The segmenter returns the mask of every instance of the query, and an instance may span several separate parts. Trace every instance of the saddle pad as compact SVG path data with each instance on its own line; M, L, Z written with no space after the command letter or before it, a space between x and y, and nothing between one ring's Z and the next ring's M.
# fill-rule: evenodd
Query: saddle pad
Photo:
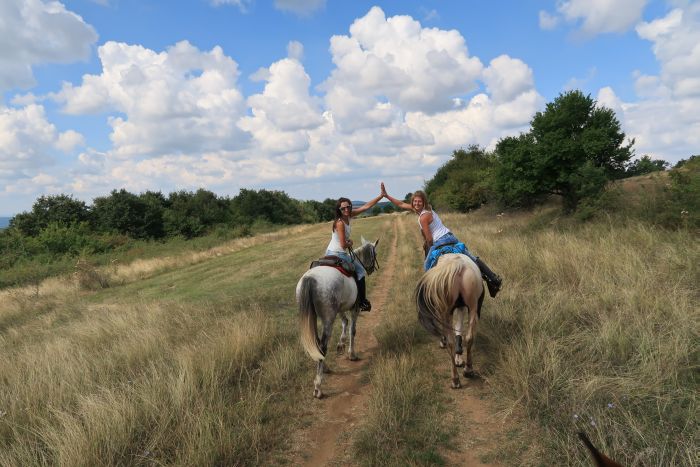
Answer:
M467 254L467 247L461 242L443 245L437 248L430 253L426 261L428 266L427 269L432 268L436 264L439 257L444 254L450 253L463 254Z
M355 268L353 264L346 261L336 256L324 256L318 260L312 261L310 265L310 269L315 267L322 266L332 267L335 268L343 274L348 277L354 277L355 272Z

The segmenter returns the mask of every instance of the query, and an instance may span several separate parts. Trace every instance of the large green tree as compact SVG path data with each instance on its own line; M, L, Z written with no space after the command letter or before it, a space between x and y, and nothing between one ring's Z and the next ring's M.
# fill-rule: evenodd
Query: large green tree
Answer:
M531 131L518 137L503 138L496 146L496 152L499 162L496 172L495 187L506 205L528 205L552 194L562 196L565 211L573 211L582 199L593 197L601 192L608 180L624 177L626 164L632 156L633 139L625 142L626 136L612 110L598 104L590 96L576 90L561 94L551 103L547 104L545 111L536 114L531 122Z

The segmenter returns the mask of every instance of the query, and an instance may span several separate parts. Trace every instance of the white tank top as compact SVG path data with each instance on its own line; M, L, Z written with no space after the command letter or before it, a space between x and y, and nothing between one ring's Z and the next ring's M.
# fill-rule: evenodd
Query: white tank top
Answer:
M332 232L332 236L329 244L328 245L327 250L335 252L343 252L344 250L340 243L338 234L337 229ZM344 227L345 231L345 236L346 240L350 238L351 232L351 228L350 224L346 224L343 222Z
M436 212L432 210L432 222L428 225L432 236L433 243L446 234L450 232L444 225ZM429 212L431 212L423 209L419 216L418 222L420 227L420 217Z

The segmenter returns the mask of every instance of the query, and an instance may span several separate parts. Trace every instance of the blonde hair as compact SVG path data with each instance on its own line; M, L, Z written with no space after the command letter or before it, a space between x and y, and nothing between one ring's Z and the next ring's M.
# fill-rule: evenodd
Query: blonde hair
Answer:
M415 197L419 198L423 201L424 205L424 209L428 211L432 211L432 207L429 202L427 196L425 192L421 190L416 190L411 196L411 205Z

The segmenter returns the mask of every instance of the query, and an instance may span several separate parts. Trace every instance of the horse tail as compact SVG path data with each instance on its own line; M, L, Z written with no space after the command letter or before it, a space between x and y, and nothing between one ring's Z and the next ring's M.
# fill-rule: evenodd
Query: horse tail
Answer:
M464 263L444 257L437 265L423 274L416 287L414 296L418 312L419 321L427 331L436 336L440 337L444 335L446 327L452 327L450 313L454 305L452 288L456 286L456 279L464 269Z
M317 330L317 314L314 299L317 283L313 277L304 276L301 281L301 285L299 297L299 321L301 341L302 345L311 358L316 361L320 361L324 359L324 355L319 346L319 342Z

